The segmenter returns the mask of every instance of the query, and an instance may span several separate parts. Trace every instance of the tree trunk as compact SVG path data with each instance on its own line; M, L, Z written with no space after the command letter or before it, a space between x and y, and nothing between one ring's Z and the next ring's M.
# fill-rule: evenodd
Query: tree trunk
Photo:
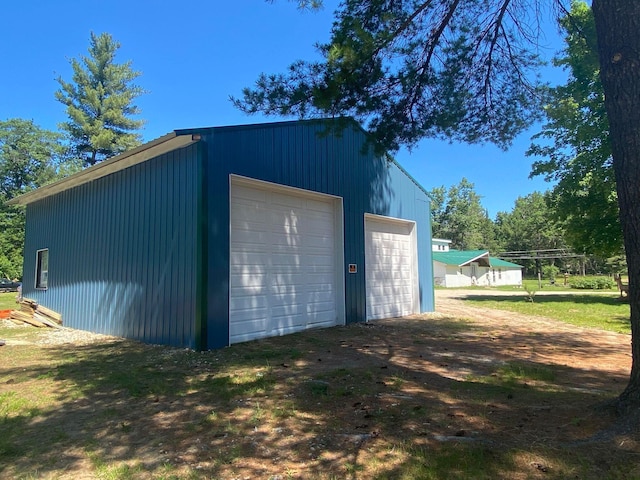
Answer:
M592 7L596 24L600 65L600 74L605 94L605 104L610 125L610 136L620 212L629 276L629 300L631 311L632 353L632 365L629 383L619 398L619 411L624 414L637 413L640 409L640 0L593 0Z

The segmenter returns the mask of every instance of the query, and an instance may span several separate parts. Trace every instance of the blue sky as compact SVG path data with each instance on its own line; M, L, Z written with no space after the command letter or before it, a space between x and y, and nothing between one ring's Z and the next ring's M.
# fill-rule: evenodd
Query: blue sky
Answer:
M117 62L131 60L135 69L143 72L137 83L149 92L136 102L142 110L141 118L147 121L143 134L147 142L175 129L274 121L280 119L246 115L234 108L228 100L230 95L239 95L243 87L252 85L261 72L280 73L294 60L318 58L313 44L328 40L336 0L327 0L321 12L300 12L293 3L283 0L269 3L263 0L214 0L179 3L174 1L123 0L21 0L3 5L3 26L0 30L0 52L4 71L0 77L0 121L15 117L30 119L43 128L56 130L58 124L66 119L63 105L55 100L54 93L58 86L54 78L72 79L69 59L86 55L91 31L96 33L109 32L121 45ZM520 136L507 153L493 146L450 144L445 141L426 140L411 152L401 151L395 157L426 189L457 184L464 176L473 183L491 217L499 211L511 211L516 197L548 189L549 185L540 178L528 179L532 159L524 156L537 127ZM552 27L547 29L548 56L561 46ZM559 75L548 69L543 73L551 81Z

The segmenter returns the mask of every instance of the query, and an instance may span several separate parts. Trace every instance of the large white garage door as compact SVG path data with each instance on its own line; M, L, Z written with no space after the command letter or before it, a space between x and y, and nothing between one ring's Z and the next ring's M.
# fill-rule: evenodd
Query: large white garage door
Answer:
M417 247L415 223L403 220L370 215L365 215L365 222L366 311L367 320L403 316L419 312Z
M258 338L288 334L310 328L332 326L338 323L340 309L338 302L342 297L337 265L343 251L335 231L340 228L336 220L340 202L333 197L237 178L231 183L230 282L230 344Z

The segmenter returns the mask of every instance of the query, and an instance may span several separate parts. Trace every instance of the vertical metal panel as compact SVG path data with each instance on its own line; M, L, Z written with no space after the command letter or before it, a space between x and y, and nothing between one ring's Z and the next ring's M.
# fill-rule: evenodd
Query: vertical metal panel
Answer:
M429 209L427 194L398 165L373 155L360 128L348 125L339 135L330 132L319 122L288 122L276 124L201 129L202 143L176 151L29 205L25 254L25 294L62 313L68 326L144 340L149 342L192 347L214 348L227 345L229 330L229 174L233 174L342 197L344 217L344 274L346 323L366 320L364 213L414 220L418 230L419 276L422 311L433 310ZM35 290L35 251L40 248L50 249L49 290ZM347 274L346 263L359 265L357 274ZM205 323L200 327L198 312L202 311Z
M431 234L429 204L426 193L396 164L374 155L361 129L348 126L339 134L328 133L322 123L311 121L203 129L198 130L207 146L207 204L208 226L207 233L208 277L207 348L217 348L227 344L228 334L229 284L229 175L234 174L265 181L339 196L344 199L344 225L345 245L344 258L346 323L365 321L364 213L398 217L415 221L418 229L419 279L422 311L433 311L431 251ZM358 264L358 274L347 274L346 264ZM195 132L186 130L178 133Z
M25 247L24 294L61 313L65 326L131 338L147 342L189 347L195 347L197 220L198 211L197 196L197 149L195 145L174 151L92 182L41 200L27 207L27 227ZM49 289L35 290L35 251L39 248L50 248Z

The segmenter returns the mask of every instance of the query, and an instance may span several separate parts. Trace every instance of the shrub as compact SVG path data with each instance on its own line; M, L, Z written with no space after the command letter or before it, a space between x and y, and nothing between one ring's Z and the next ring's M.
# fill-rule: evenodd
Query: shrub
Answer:
M542 267L542 272L543 276L553 284L555 283L556 276L557 276L559 272L559 268L554 265L546 265Z
M606 277L594 277L592 278L587 278L575 279L570 282L570 287L577 289L591 289L595 290L608 289L612 289L615 285L613 279Z

